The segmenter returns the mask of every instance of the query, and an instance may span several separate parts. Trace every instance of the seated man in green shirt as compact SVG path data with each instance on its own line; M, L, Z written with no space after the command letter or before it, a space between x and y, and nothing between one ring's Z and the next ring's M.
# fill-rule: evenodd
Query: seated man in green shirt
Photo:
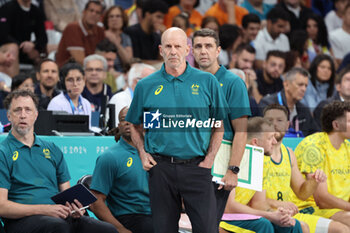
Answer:
M70 187L69 181L70 177L67 166L62 153L58 147L52 143L43 140L34 134L34 124L38 115L38 99L31 91L25 90L19 90L11 93L5 99L5 106L7 110L7 116L12 126L11 130L5 140L0 143L0 215L3 219L5 224L5 229L7 233L70 233L74 232L95 233L99 232L116 233L116 229L108 223L98 221L92 218L83 216L84 211L78 209L83 207L77 199L74 203L66 203L66 205L56 204L49 198Z
M130 123L126 122L125 119L129 108L125 107L119 112L119 132L121 135L120 139L115 145L110 148L97 159L90 188L95 195L97 196L98 200L92 204L91 209L99 219L113 224L119 232L148 233L153 233L152 221L149 197L148 178L148 174L142 167L142 163L137 151L130 137Z

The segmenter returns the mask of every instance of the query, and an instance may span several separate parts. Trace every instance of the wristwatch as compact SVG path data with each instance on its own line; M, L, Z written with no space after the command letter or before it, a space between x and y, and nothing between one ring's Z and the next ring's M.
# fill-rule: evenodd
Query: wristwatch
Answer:
M229 166L228 169L232 171L234 174L238 174L240 170L241 169L237 166Z

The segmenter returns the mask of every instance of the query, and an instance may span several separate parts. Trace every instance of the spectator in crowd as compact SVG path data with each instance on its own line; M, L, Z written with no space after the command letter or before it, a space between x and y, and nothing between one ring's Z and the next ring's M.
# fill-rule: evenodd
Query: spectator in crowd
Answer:
M216 17L212 16L208 16L204 17L202 21L201 28L205 28L212 29L214 31L218 34L219 32L220 25Z
M39 110L46 110L48 105L52 98L56 96L60 93L56 88L56 86L59 81L59 70L58 66L53 60L49 59L43 59L39 65L36 73L36 77L38 81L38 84L36 85L34 93L36 94L39 100Z
M257 15L261 21L265 21L266 19L267 14L274 6L275 5L265 3L261 0L244 0L244 2L240 5L245 8L250 12L248 13L253 13Z
M78 200L64 205L55 204L50 198L55 195L60 191L67 190L70 186L70 175L63 154L59 148L51 142L45 141L37 137L34 133L34 124L38 115L38 101L34 94L27 90L19 90L9 94L5 100L5 104L9 121L11 122L12 128L8 136L0 143L0 177L0 194L1 198L0 203L1 207L0 214L5 224L5 229L6 233L35 232L45 233L58 232L65 233L72 232L96 233L98 232L115 233L117 232L110 223L101 222L97 220L83 215L85 211L80 209L82 205Z
M301 62L301 58L299 57L299 53L296 51L290 50L292 51L285 52L286 60L286 67L284 72L286 73L290 70L295 67L302 67Z
M344 14L344 11L345 7L349 1L347 0L333 0L335 9L330 11L326 16L324 19L326 24L327 28L329 34L334 30L342 27L343 20L342 18Z
M187 31L186 32L188 36L192 33L200 28L202 21L202 15L195 9L198 5L199 4L199 0L189 0L191 1L185 0L180 0L178 5L177 5L170 7L168 13L165 15L164 20L164 25L168 28L172 26L174 17L178 15L183 12L187 12L189 21L190 24Z
M95 53L102 56L106 59L108 67L107 69L107 73L105 81L105 83L109 85L111 88L112 93L116 93L118 89L120 89L117 85L116 80L122 73L115 70L114 64L117 57L117 49L115 45L107 39L105 39L103 40L97 44Z
M163 20L164 16L168 11L168 6L163 1L159 0L149 0L142 3L142 20L138 24L128 27L125 31L130 37L132 41L133 51L133 55L135 58L139 58L147 62L159 62L159 52L158 47L160 43L160 33L164 31L165 27L163 24Z
M310 62L312 62L315 57L319 54L324 54L331 55L328 38L328 33L323 19L321 16L314 14L309 14L306 18L305 24L304 28L305 28L308 35L307 47L308 57Z
M290 25L290 30L291 32L298 29L302 29L303 23L308 15L313 13L313 12L310 8L306 7L302 4L300 0L282 0L275 6L280 10L284 10L286 13L289 19Z
M221 47L221 51L218 58L219 60L219 64L226 66L229 65L229 64L231 60L231 56L232 52L236 49L238 45L242 43L243 34L241 28L235 25L227 24L225 24L219 27L219 36Z
M104 30L97 25L101 17L103 6L99 1L89 1L86 5L84 10L82 13L82 17L79 21L68 24L64 30L58 48L56 55L56 61L60 68L66 63L73 60L78 63L82 65L85 57L95 52L96 46L104 37Z
M344 57L344 56L350 52L350 42L349 44L350 36L350 3L349 3L344 7L343 22L342 27L334 30L330 33L330 37L329 38L331 46L332 49L337 62L340 64Z
M323 110L321 118L322 128L322 132L316 133L305 138L300 142L296 148L295 152L300 170L308 179L318 169L323 170L327 176L327 181L320 184L313 196L308 201L307 205L304 207L304 211L311 212L317 215L335 220L347 225L348 232L350 223L349 218L350 202L349 204L350 191L349 178L348 180L349 154L350 146L349 141L349 137L350 102L335 101L326 105Z
M0 90L10 91L11 86L12 82L11 69L15 64L17 59L18 53L18 47L16 43L6 43L0 46Z
M261 21L260 19L257 15L253 13L248 13L250 14L245 15L242 20L243 38L243 42L246 43L250 43L254 46L253 42L256 38L258 34L261 27Z
M230 70L234 69L238 69L240 71L244 72L244 80L248 91L250 107L253 116L260 116L261 114L256 101L255 98L259 93L256 87L257 86L256 81L256 74L254 70L253 71L253 66L255 58L255 49L249 44L241 43L236 49L232 55L232 58L229 66Z
M214 188L217 202L217 220L219 224L224 211L227 199L230 191L237 186L239 169L240 163L244 153L247 135L247 117L251 115L249 103L248 93L243 80L229 71L223 66L218 64L218 57L221 49L219 45L219 39L216 33L209 29L202 29L194 33L193 40L193 52L195 59L201 70L211 73L217 78L221 86L230 110L230 114L224 119L224 124L225 132L223 138L222 148L227 147L225 143L229 143L233 146L228 146L227 150L218 151L217 157L228 159L228 164L225 164L228 168L224 176L221 180L225 185L214 184Z
M242 7L238 6L234 0L218 0L215 4L210 7L205 14L205 18L207 16L212 16L217 18L220 24L220 25L227 24L231 24L239 26L243 25L242 24L242 19L244 15L248 14L248 10Z
M34 93L35 89L35 81L32 75L27 73L21 73L13 77L11 89L11 93L12 92L18 89L19 90L28 90Z
M282 33L284 31L289 19L287 13L282 9L274 8L270 10L267 16L267 25L264 29L260 30L256 38L253 42L254 46L256 50L256 63L255 61L256 68L261 69L263 64L263 62L266 58L267 53L271 50L275 50L288 51L290 47L288 39L286 35Z
M285 74L283 81L283 88L280 92L267 96L263 97L259 103L259 107L263 109L268 105L273 104L273 103L285 106L288 110L288 118L290 122L290 126L288 134L297 136L302 135L306 136L318 131L318 128L312 117L310 110L304 105L299 102L303 99L308 83L309 77L309 73L305 69L301 68L292 68L289 72Z
M63 90L60 94L53 98L50 102L47 109L54 111L64 111L70 114L75 115L88 115L90 124L91 126L91 106L90 102L81 95L84 89L85 85L85 80L84 73L83 69L81 65L77 63L67 63L60 69L61 83Z
M7 3L3 5L0 9L1 21L6 25L1 34L6 38L18 44L19 50L19 59L20 63L31 64L38 64L40 60L40 56L44 55L45 57L46 51L47 37L44 23L45 17L38 7L37 7L31 3L31 0L15 0ZM35 41L31 40L32 32L35 36ZM16 75L19 70L16 72L11 75Z
M321 16L324 18L328 12L332 10L334 7L334 0L331 1L327 0L311 0L311 7L312 11ZM310 2L309 1L308 6L310 6Z
M262 97L265 96L276 93L282 90L283 88L282 73L283 75L286 64L285 52L278 50L272 50L267 53L267 57L262 70L257 71L257 80L256 78L258 92L259 92L260 96L257 100L258 103Z
M290 214L285 209L281 208L273 210L272 206L267 203L266 196L266 190L264 186L262 192L257 192L253 190L239 187L231 192L225 208L225 213L223 217L225 220L221 221L220 225L222 233L231 232L239 232L246 230L259 233L274 232L298 232L302 232L300 222L292 218ZM272 124L267 120L260 117L256 117L248 119L247 136L247 143L254 146L263 147L265 156L270 156L272 152L274 144L276 144L276 140L274 136L275 133ZM240 220L233 218L229 220L229 213L257 215L255 219ZM222 231L223 228L226 231Z
M135 89L134 96L126 120L131 123L131 137L138 150L144 169L150 171L149 182L150 198L154 229L155 233L172 232L178 232L178 224L182 203L182 199L187 214L191 220L193 232L209 233L217 232L216 215L216 202L212 183L211 168L223 136L223 120L227 114L227 104L219 83L212 74L192 68L186 63L185 58L189 51L186 32L178 28L170 28L163 33L160 47L160 52L165 61L161 69L138 83ZM167 129L165 125L155 128L157 122L153 122L154 128L147 130L143 137L143 117L147 110L151 112L149 121L159 119L159 115L165 116L176 113L182 113L196 119L215 118L216 123L215 127L207 127L210 131L178 127ZM170 116L169 120L177 122L178 118ZM182 90L187 90L178 92L175 86ZM145 123L147 128L147 119Z
M84 65L85 77L86 83L82 95L85 98L90 102L91 106L91 111L98 111L102 116L100 120L103 122L105 120L105 116L107 104L112 96L111 88L106 84L104 82L106 78L107 67L108 67L106 59L100 55L95 54L87 56L84 60Z
M341 101L350 101L350 66L349 66L345 68L336 76L335 82L335 86L337 91L336 94L320 102L315 109L313 113L314 114L314 118L316 122L319 126L321 129L321 116L322 110L326 104L330 103L336 100Z
M119 232L146 233L153 233L151 211L149 197L148 178L148 174L142 167L142 163L136 148L131 139L130 132L130 123L124 120L128 111L128 107L124 107L118 115L119 120L118 127L121 136L118 142L97 158L96 163L92 177L92 182L90 188L99 200L92 204L91 209L99 219L111 223Z
M316 169L305 178L299 170L296 157L292 149L285 146L282 142L288 128L289 123L287 118L288 112L284 106L275 104L269 106L264 109L264 118L271 122L275 128L275 137L278 143L273 146L273 151L270 156L264 158L264 183L266 190L267 202L274 208L285 208L293 213L295 218L308 224L309 228L309 232L348 232L349 228L342 223L338 222L332 216L332 220L327 217L318 214L319 208L313 212L303 208L308 201L317 190L320 187L326 184L327 177L322 169ZM337 210L323 210L326 212L340 212Z
M123 9L119 6L113 6L107 10L104 16L103 21L105 29L105 34L106 38L112 42L116 46L117 52L117 57L114 64L116 72L123 72L123 67L126 63L130 63L133 53L131 38L124 32L128 25L128 18L126 14Z
M301 67L308 70L310 66L310 62L309 60L307 48L308 42L308 35L306 31L305 30L301 30L297 29L299 30L294 30L290 35L289 42L290 40L290 51L295 51L300 60Z
M54 29L60 32L63 32L67 25L72 22L77 21L78 21L80 16L80 12L75 2L75 0L63 0L59 1L51 0L46 0L44 1L43 1L45 16L46 16L48 20L52 22L54 26Z
M332 97L335 90L334 84L335 76L335 66L332 57L322 54L316 57L311 64L309 69L310 75L310 81L307 87L303 100L301 100L301 104L302 103L313 111L320 102L327 99L327 98Z
M113 96L109 102L109 104L114 104L115 106L115 127L117 127L119 122L119 113L123 107L129 107L132 101L133 95L136 85L141 79L146 77L156 71L154 67L143 63L136 63L131 66L131 68L128 73L128 88L122 91L117 93Z

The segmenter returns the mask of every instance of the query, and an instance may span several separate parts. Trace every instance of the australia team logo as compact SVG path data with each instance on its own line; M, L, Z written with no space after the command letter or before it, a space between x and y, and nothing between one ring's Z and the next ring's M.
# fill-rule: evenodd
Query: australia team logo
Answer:
M159 113L159 109L155 112L144 112L144 128L147 129L159 128L161 127L160 116L163 114Z

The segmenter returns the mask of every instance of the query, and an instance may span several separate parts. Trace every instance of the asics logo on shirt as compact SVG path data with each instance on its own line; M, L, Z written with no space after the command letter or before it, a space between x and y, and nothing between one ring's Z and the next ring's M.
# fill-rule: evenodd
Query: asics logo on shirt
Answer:
M129 156L127 163L127 167L131 167L132 163L133 163L133 159L130 157Z
M163 89L163 85L159 85L157 89L155 90L154 94L157 95L161 93Z
M13 156L12 157L13 161L16 161L18 158L18 151L14 151L16 152L13 152Z

